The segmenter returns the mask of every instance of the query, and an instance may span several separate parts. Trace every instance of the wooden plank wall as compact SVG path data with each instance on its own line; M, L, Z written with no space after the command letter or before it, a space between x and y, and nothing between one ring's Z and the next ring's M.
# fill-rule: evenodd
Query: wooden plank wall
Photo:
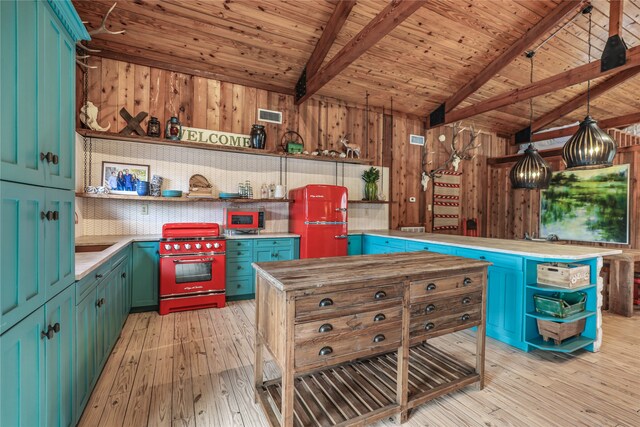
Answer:
M486 236L490 237L511 239L524 237L525 232L539 236L540 191L514 190L510 189L509 172L514 163L502 163L488 166L488 195L487 199L488 211ZM629 248L640 249L640 148L640 137L632 135L616 130L609 131L620 147L635 147L632 149L618 153L614 159L614 164L630 164L630 204L629 208L630 230L630 245L614 245L598 243L570 242L581 245L620 248ZM554 171L564 170L564 164L560 156L547 158Z
M432 186L425 192L421 191L422 153L427 151L427 171L439 166L449 157L444 147L436 138L443 132L450 142L451 127L441 127L425 132L423 120L398 113L392 114L393 128L385 142L383 132L383 111L349 103L331 98L316 96L296 107L291 96L250 87L106 58L92 57L89 64L96 67L88 72L88 99L99 108L98 123L103 126L111 125L110 132L117 132L127 125L118 112L123 106L134 116L142 110L158 118L163 125L172 116L177 116L184 126L248 134L252 124L256 122L257 107L283 112L283 125L266 124L267 149L275 151L286 128L296 130L304 137L305 149L311 151L317 148L343 151L337 140L348 133L350 141L361 146L363 158L372 159L374 165L391 167L392 193L390 213L390 227L425 225L427 231L431 231L431 211ZM479 219L480 235L484 233L486 193L487 158L506 155L510 142L491 133L480 135L482 145L473 160L462 162L463 180L462 217ZM426 135L426 148L409 144L409 134ZM82 103L83 73L79 70L77 74L77 103ZM469 135L466 131L461 137L461 145L468 142ZM383 147L391 153L383 162ZM416 197L416 203L409 202L410 197ZM141 126L146 130L148 118Z

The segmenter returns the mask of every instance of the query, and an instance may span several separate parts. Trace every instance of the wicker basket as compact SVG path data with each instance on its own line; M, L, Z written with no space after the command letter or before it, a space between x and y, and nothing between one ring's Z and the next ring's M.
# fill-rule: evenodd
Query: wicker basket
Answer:
M555 345L561 345L562 341L569 338L580 335L584 330L586 322L586 319L581 319L574 322L563 323L537 319L538 330L544 341L546 342L553 338Z

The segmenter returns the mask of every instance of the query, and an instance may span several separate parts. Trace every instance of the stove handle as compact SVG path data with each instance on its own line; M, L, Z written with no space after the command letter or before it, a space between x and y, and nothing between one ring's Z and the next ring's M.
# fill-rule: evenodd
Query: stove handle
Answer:
M347 239L348 237L348 235L335 235L334 238L337 239Z
M200 258L202 259L188 260L184 260L176 259L172 261L176 264L184 264L197 263L210 262L214 262L214 259L212 258Z

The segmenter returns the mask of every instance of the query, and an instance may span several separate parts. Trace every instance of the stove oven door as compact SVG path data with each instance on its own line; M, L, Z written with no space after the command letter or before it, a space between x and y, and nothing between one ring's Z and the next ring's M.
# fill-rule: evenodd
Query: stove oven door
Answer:
M213 291L224 292L225 286L225 255L181 255L179 256L169 256L161 257L160 262L160 296L162 297L186 295L190 294L209 293Z

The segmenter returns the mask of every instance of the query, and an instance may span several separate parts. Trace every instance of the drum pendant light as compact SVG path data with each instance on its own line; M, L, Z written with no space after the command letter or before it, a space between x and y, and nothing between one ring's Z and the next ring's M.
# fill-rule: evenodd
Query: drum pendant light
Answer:
M513 167L510 172L510 178L512 189L540 189L548 187L551 177L552 170L549 164L542 158L532 143L525 151L524 154ZM526 56L531 60L531 66L530 81L533 82L533 58L536 51L527 51ZM532 129L533 111L533 98L530 98L530 118L529 129ZM530 141L532 140L530 133Z
M612 166L612 161L616 153L616 144L612 137L597 126L596 121L589 116L590 104L590 81L589 79L587 91L587 115L584 120L580 123L577 131L565 144L562 151L562 157L567 169L592 169ZM589 63L591 59L591 13L589 13Z

